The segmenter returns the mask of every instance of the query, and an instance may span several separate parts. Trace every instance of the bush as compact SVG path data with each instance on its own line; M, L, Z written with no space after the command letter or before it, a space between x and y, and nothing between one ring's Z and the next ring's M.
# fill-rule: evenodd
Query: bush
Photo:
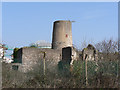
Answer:
M19 48L14 48L13 55L14 60L16 57L17 59L17 50L18 52Z
M34 70L26 73L24 73L16 70L12 70L11 68L11 64L7 64L3 63L3 74L3 87L6 88L15 88L13 87L20 88L90 88L117 88L118 86L118 76L117 78L118 73L118 69L120 69L120 68L117 61L101 61L97 62L98 65L95 64L97 63L93 61L88 61L88 84L86 87L85 78L85 61L74 61L73 66L73 68L71 72L70 70L70 66L66 63L61 63L60 61L59 66L55 65L48 68L47 67L49 63L46 63L46 71L44 76L43 72L43 68L41 68L41 65L37 65L32 69ZM62 64L64 66L61 66ZM97 71L96 69L97 67Z

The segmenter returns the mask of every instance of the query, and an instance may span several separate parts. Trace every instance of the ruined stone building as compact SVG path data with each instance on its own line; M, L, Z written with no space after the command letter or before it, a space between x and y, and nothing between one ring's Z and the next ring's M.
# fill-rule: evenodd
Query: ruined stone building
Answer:
M32 70L34 66L35 66L40 63L40 62L44 60L44 55L45 57L46 64L48 62L52 63L49 65L51 66L57 65L61 60L76 59L78 59L79 55L77 54L77 50L73 47L72 42L72 23L71 21L59 20L60 21L56 21L53 23L53 27L52 42L52 48L42 48L26 47L26 48L24 47L18 50L17 53L17 58L15 60L16 63L13 65L17 65L17 62L19 66L19 70L25 72ZM47 65L48 68L50 66L48 65ZM66 47L70 47L70 49L68 48ZM64 49L64 50L61 49L65 48ZM68 56L69 58L66 57Z
M63 62L69 62L70 65L72 65L74 60L82 60L80 59L87 60L97 60L97 52L95 48L91 45L89 44L86 49L85 47L80 55L76 48L73 47L72 40L72 23L71 21L59 20L60 21L56 21L53 23L53 27L52 42L52 48L40 48L28 47L24 47L18 50L17 53L17 57L14 59L15 63L13 63L13 66L15 66L17 65L19 70L23 72L27 72L34 69L32 68L35 67L40 64L44 65L43 64L44 59L45 61L45 62L48 68L52 67L50 66L54 66L58 65L58 63L62 61ZM48 63L50 64L47 64Z
M83 60L89 60L87 61L94 60L98 60L98 52L93 45L89 44L86 48L84 48L82 52L83 58Z

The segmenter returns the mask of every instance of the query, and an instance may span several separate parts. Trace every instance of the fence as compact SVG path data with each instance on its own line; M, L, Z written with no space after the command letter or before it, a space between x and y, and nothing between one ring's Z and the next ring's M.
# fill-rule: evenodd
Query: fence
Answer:
M75 75L75 76L84 80L84 84L87 86L93 86L93 85L97 87L97 86L101 86L101 85L105 87L111 87L109 86L116 87L117 87L118 83L118 77L119 73L118 71L120 68L118 65L119 61L115 60L117 61L96 61L98 62L92 61L75 61L74 63L74 67L73 72Z
M65 65L65 64L59 64L61 63L60 61L58 65L52 67L53 63L54 62L49 62L50 60L46 62L45 63L45 75L43 71L44 67L42 68L39 67L41 66L36 66L36 68L34 68L34 72L29 72L25 74L21 72L14 70L9 70L10 67L6 66L7 65L9 64L5 64L5 68L3 63L3 87L12 88L12 87L23 88L36 88L34 87L41 88L61 88L59 87L66 88L84 88L88 87L95 88L117 88L118 86L118 75L120 74L118 71L120 68L120 66L118 66L119 61L97 61L99 62L92 61L88 61L87 64L87 84L86 81L86 66L85 61L74 61L73 63L73 67L72 71L69 72L69 66L67 63L66 66L67 67L62 68L62 70L59 69L58 66L59 65ZM42 71L42 72L39 71L43 70Z

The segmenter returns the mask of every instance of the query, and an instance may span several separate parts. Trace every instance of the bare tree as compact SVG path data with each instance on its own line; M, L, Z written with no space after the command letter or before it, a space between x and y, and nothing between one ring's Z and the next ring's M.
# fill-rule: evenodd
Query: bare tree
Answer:
M86 39L84 39L80 44L80 46L79 50L81 51L85 48L86 48L88 43Z
M118 52L118 41L114 41L112 38L108 40L104 40L96 44L95 45L96 49L100 52L105 53L113 53Z

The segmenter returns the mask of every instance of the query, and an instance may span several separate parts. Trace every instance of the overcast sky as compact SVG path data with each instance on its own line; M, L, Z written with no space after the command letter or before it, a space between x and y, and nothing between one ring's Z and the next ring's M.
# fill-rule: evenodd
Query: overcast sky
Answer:
M83 41L85 40L89 42L94 42L96 43L104 39L108 39L111 37L116 40L118 37L118 7L117 2L87 2L83 3L83 2L70 3L66 2L62 3L54 3L52 2L48 3L36 2L37 3L30 2L32 3L27 2L19 3L21 2L16 3L12 2L4 2L2 5L2 35L3 43L7 44L9 46L20 47L27 46L31 43L35 42L39 40L45 40L51 43L52 41L53 22L57 20L70 20L77 21L72 24L72 29L73 43L78 46L80 46Z

